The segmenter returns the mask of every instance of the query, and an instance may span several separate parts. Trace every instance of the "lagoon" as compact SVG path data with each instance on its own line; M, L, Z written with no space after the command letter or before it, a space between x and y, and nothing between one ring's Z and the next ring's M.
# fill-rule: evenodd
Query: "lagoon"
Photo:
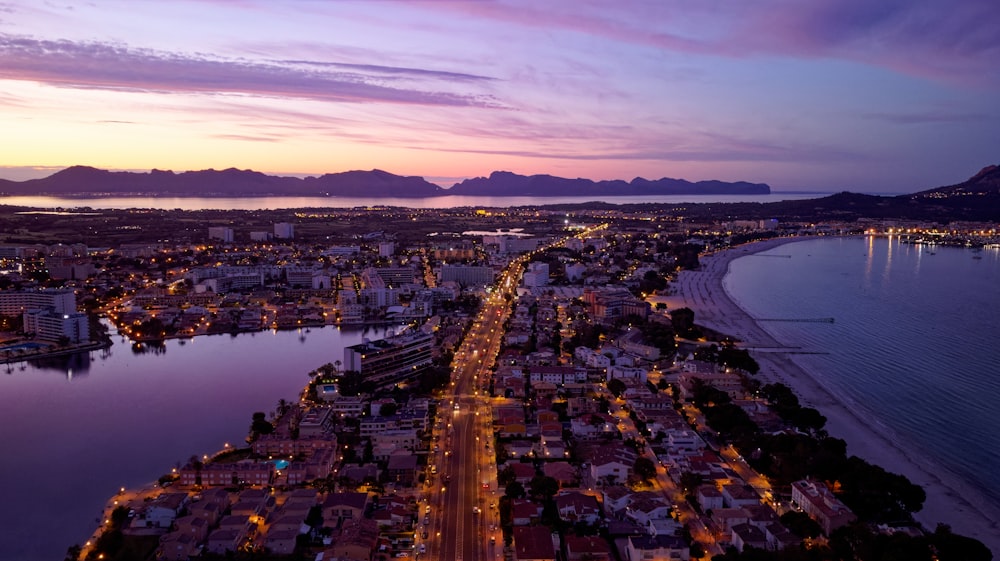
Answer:
M309 372L326 363L343 360L343 347L388 335L396 328L350 329L329 326L302 331L273 331L169 340L160 349L138 348L116 335L112 348L53 359L0 366L0 442L5 443L0 469L7 507L0 509L0 559L7 561L36 561L42 559L61 559L69 546L84 542L98 525L97 518L106 501L121 487L132 488L147 484L196 455L211 454L228 443L241 443L247 434L253 411L273 411L279 399L295 400L307 382Z

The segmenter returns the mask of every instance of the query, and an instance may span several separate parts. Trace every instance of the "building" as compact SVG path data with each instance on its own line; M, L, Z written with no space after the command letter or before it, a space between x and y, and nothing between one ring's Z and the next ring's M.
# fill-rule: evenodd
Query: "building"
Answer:
M515 526L513 530L513 540L514 558L518 561L555 561L556 555L551 531L546 526Z
M50 310L36 310L25 311L23 315L23 329L25 333L33 333L37 339L52 341L65 340L73 344L85 343L90 341L89 330L89 321L87 315L83 313L60 313Z
M852 511L831 493L824 483L807 480L801 480L792 483L792 501L821 526L825 534L829 535L833 530L853 522L856 518Z
M395 246L394 242L380 242L378 245L378 252L380 257L391 257L395 252Z
M63 289L44 289L40 290L0 291L0 314L7 315L19 315L29 310L38 309L51 309L54 313L67 314L76 313L75 293L71 290Z
M538 287L547 286L549 279L549 264L542 262L533 262L528 265L528 269L522 274L522 282L525 287Z
M364 381L370 381L378 385L389 385L399 381L413 377L431 365L431 356L434 339L432 335L418 331L375 341L371 341L345 348L344 353L344 369L360 372Z
M454 282L462 286L483 286L491 284L494 280L495 276L493 268L484 266L448 265L442 265L440 272L440 281L443 283L450 282Z
M208 227L208 239L219 240L225 243L230 243L234 241L234 233L233 229L228 227L219 226L217 227Z
M290 223L282 223L275 223L273 227L274 237L276 239L294 239L294 225Z

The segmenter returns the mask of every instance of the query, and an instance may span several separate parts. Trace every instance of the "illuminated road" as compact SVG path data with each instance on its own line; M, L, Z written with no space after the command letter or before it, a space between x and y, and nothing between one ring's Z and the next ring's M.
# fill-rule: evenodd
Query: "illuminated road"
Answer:
M499 561L503 558L503 542L499 519L495 456L492 446L493 438L492 416L487 389L490 381L491 369L501 348L504 334L504 325L510 312L524 267L538 251L514 259L500 276L456 354L453 366L452 384L447 395L440 401L435 434L439 436L439 449L429 462L435 465L438 472L427 486L427 498L430 512L421 528L428 532L428 539L421 542L427 547L423 558L436 560ZM601 226L578 235L588 235ZM560 240L552 245L560 245L566 240Z

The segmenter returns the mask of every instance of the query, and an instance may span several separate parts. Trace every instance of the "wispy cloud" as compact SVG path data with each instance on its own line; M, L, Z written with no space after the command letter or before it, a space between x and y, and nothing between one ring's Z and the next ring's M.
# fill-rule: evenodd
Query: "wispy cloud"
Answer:
M298 61L294 64L223 58L133 48L114 43L40 40L27 37L0 35L0 78L33 81L62 87L178 93L236 93L265 96L298 98L332 102L356 102L450 106L500 106L499 102L485 91L452 92L454 81L466 83L484 79L476 76L421 69L395 69L395 73L421 77L427 84L425 88L390 86L384 75L392 73L390 68L362 65L336 66L321 62Z
M681 7L669 2L622 4L585 1L561 4L501 0L493 2L446 2L430 4L436 9L447 10L518 26L574 32L630 44L645 45L668 52L742 59L757 56L840 59L883 67L913 76L976 85L1000 83L996 62L1000 57L1000 5L994 0L881 0L874 2L867 0L762 0L754 2L726 4L723 10L715 3L688 3Z
M936 124L943 123L972 123L995 119L997 117L982 113L957 112L944 110L929 110L927 111L897 112L891 113L868 113L861 116L866 119L904 125Z

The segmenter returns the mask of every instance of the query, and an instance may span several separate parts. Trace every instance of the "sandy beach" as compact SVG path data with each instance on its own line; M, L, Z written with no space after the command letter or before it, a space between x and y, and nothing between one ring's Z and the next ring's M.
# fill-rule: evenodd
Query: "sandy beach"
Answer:
M701 258L701 269L697 271L682 271L665 299L669 311L683 306L694 310L696 323L721 332L741 341L762 367L759 376L763 382L776 381L793 388L803 403L817 408L827 419L827 428L830 435L847 441L849 454L857 455L892 472L903 474L926 491L927 499L922 510L915 517L927 530L932 530L940 523L949 524L956 533L976 538L988 546L996 556L1000 556L1000 507L984 503L981 495L969 484L941 474L946 473L928 459L906 450L885 431L879 432L879 425L863 411L845 402L823 385L821 378L803 369L794 359L794 349L784 346L767 332L736 303L724 289L723 280L733 259L811 238L780 238L748 244Z

